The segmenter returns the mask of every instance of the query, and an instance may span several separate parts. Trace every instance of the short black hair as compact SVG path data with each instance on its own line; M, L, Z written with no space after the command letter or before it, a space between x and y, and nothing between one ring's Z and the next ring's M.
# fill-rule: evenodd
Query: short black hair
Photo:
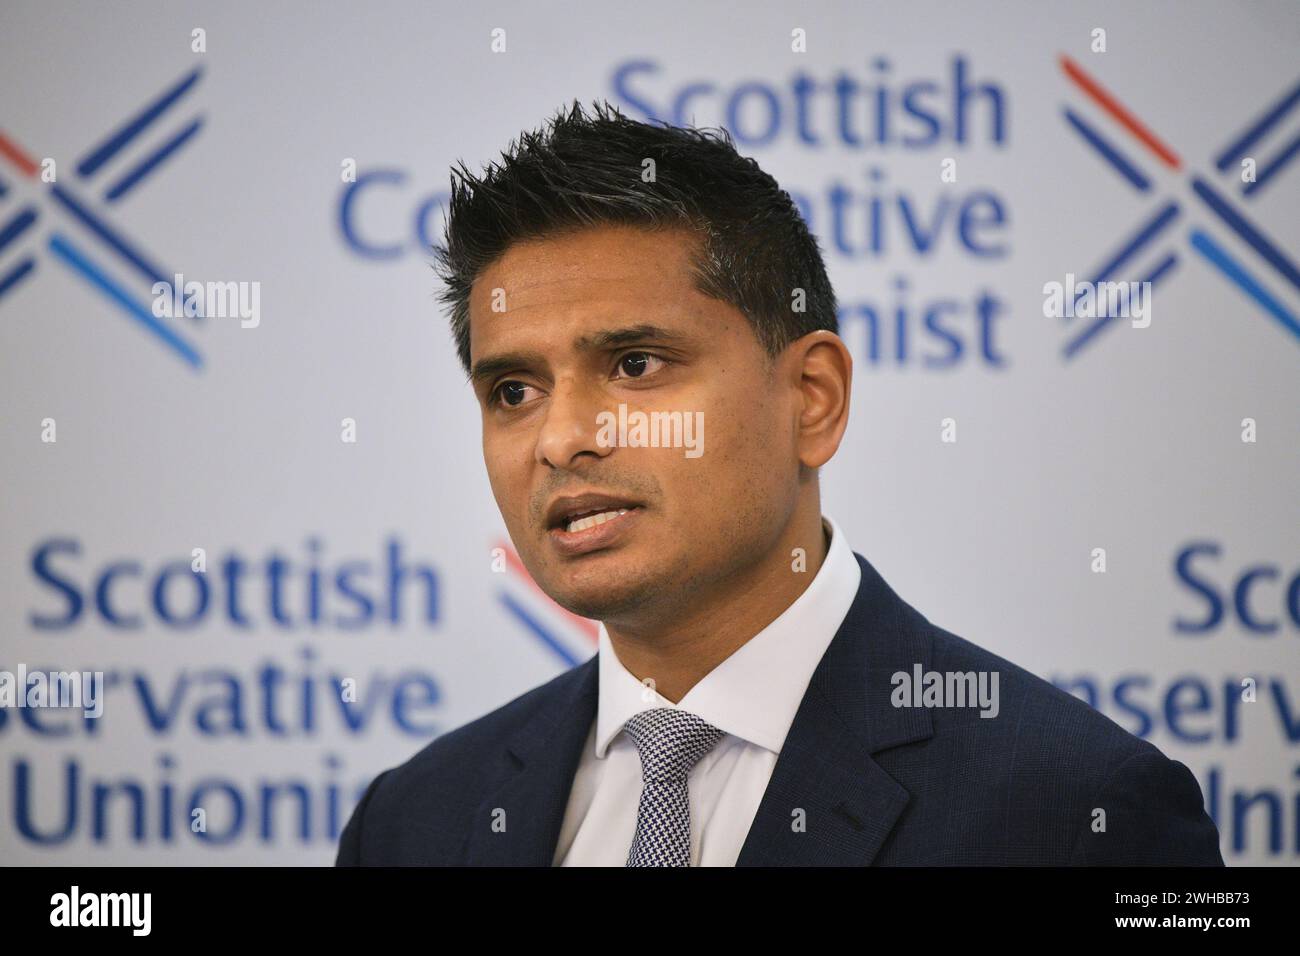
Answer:
M543 129L523 133L479 178L460 161L452 170L444 243L433 248L434 267L445 286L438 298L451 309L452 332L462 367L470 371L469 297L473 281L514 243L598 225L629 225L650 228L687 227L701 239L694 261L697 288L708 296L732 304L746 316L769 357L775 357L791 342L817 329L838 332L835 297L816 238L811 234L792 199L753 159L739 156L728 131L646 124L628 118L607 102L595 101L590 116L576 99L570 108L561 108ZM644 160L654 160L655 181L643 182ZM794 310L795 289L803 290L802 311Z

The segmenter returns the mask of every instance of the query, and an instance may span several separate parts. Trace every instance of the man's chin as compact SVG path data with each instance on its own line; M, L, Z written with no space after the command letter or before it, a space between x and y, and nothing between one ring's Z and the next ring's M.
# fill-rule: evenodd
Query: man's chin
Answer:
M653 583L642 575L610 573L581 575L581 580L563 580L542 589L560 606L581 617L602 621L621 616L648 603L655 591Z

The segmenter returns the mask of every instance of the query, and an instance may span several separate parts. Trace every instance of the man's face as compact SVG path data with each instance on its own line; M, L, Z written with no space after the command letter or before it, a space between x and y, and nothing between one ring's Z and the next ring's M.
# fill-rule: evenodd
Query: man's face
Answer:
M791 380L779 359L773 370L749 322L736 308L695 290L689 260L695 239L688 231L600 227L515 244L476 280L470 298L470 335L475 391L482 409L484 459L496 501L525 566L546 593L575 614L606 621L668 619L686 595L707 595L768 556L794 512L798 490L797 426L801 407L797 375ZM704 420L702 454L689 458L684 447L631 447L602 440L602 411L617 419L621 403L631 424L640 412L680 412L683 422ZM567 531L574 512L605 512L603 524Z

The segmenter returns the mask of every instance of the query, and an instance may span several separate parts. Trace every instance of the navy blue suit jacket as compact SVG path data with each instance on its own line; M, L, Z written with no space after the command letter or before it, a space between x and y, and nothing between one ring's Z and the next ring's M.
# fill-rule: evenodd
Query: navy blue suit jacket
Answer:
M862 571L860 588L850 610L810 680L736 865L1223 865L1216 828L1204 811L1201 791L1192 773L1083 702L1018 667L930 623L897 595L865 559L855 554ZM598 671L595 657L475 721L436 739L404 764L381 773L368 788L341 836L337 865L551 865L575 770L598 706ZM920 664L925 672L999 672L1000 714L982 718L977 708L894 707L892 675ZM492 826L503 810L506 827Z

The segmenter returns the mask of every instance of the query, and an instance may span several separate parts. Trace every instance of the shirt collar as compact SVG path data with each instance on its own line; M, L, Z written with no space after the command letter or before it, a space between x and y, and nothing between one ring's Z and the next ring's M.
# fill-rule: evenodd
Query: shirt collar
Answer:
M779 754L814 671L847 614L860 585L861 569L840 527L825 514L821 519L830 537L827 556L811 583L785 611L706 675L676 705L635 678L618 659L603 623L599 626L599 695L595 754L602 759L628 719L643 710L664 707L684 709L725 732Z

